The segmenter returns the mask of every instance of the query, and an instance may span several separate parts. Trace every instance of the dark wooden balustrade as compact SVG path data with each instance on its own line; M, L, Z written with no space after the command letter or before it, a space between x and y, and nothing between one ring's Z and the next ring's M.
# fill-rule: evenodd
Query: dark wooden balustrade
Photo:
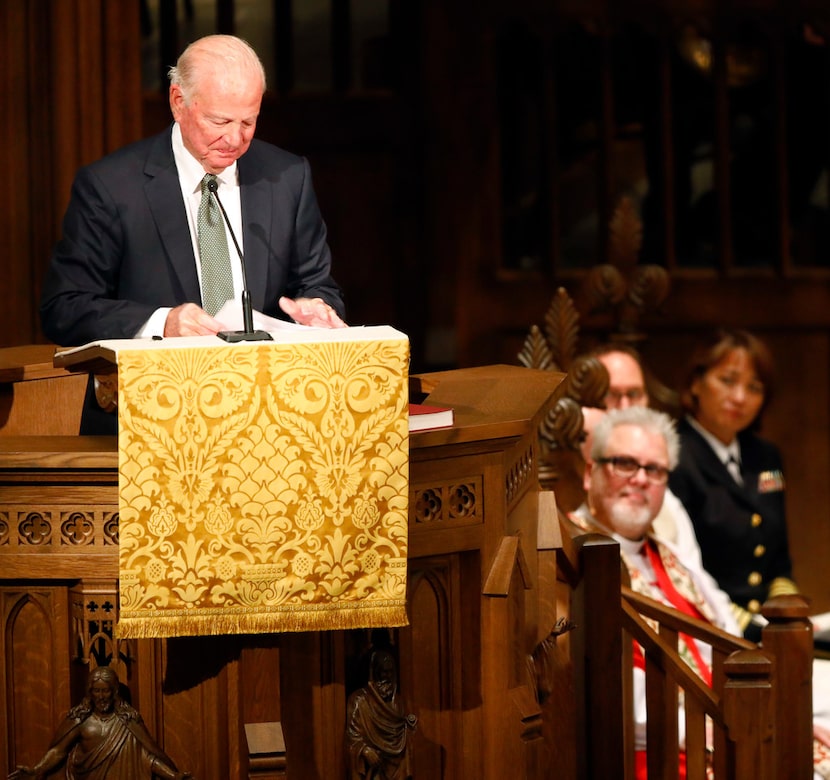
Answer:
M650 778L677 777L680 748L678 744L678 698L682 693L688 780L704 780L710 762L717 778L775 780L812 777L812 633L807 617L808 603L800 596L776 597L763 606L768 621L761 646L719 630L708 623L690 618L640 595L623 584L618 545L612 538L590 534L569 539L565 530L559 553L560 598L570 597L567 614L576 628L569 634L578 727L579 776L593 780L618 775L623 766L625 779L634 777L632 674L632 639L643 647L646 665L648 768ZM713 686L706 686L676 652L681 631L712 646Z

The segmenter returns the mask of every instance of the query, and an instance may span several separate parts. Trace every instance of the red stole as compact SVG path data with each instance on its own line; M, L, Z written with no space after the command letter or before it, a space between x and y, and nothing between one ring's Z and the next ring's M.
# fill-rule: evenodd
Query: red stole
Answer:
M655 574L657 586L670 603L674 607L685 615L706 621L706 617L690 602L678 592L666 570L659 552L652 539L648 539L644 548ZM711 670L702 657L697 644L691 636L681 633L680 638L686 645L697 667L697 672L707 685L711 687L712 681Z

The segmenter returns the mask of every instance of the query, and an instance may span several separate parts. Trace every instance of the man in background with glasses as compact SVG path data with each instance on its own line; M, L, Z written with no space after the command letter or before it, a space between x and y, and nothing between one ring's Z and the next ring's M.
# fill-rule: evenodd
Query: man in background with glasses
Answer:
M665 414L643 407L632 407L605 414L594 429L592 447L584 478L586 501L571 517L580 527L612 535L620 544L622 556L631 577L633 588L664 603L672 604L656 585L655 566L670 560L670 570L685 570L681 589L685 598L695 603L699 612L716 625L733 633L740 634L730 608L730 600L694 558L686 555L674 545L654 535L652 524L663 504L669 472L677 464L679 441L673 422Z
M610 343L597 347L589 353L598 359L607 370L609 378L609 388L604 400L606 409L623 409L632 406L649 406L649 398L642 364L638 353L626 345Z

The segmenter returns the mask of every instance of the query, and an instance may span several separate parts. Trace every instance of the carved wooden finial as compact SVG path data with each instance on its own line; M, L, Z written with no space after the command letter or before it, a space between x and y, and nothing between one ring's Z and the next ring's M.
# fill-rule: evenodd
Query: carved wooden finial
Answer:
M577 353L579 333L579 316L572 300L564 288L560 287L556 291L545 317L545 334L555 360L561 370L567 371Z
M568 375L563 394L584 406L601 406L608 389L607 371L597 358L577 357L579 345L579 316L572 300L564 288L559 287L546 314L544 336L537 325L532 325L518 356L519 362L526 367L544 370L567 372Z
M544 441L548 442L551 450L577 450L582 442L584 425L580 403L570 398L561 398L545 417L540 425L540 435Z
M518 356L520 364L526 367L531 368L554 371L559 370L556 364L550 348L541 331L537 325L532 325L529 333Z
M584 281L584 294L588 308L593 311L611 308L616 311L616 333L611 337L626 340L637 340L643 337L637 332L639 319L648 310L658 309L668 295L670 287L670 278L665 268L657 265L638 266L638 258L642 243L642 223L631 200L623 196L616 208L609 227L609 263L596 266L589 271Z
M570 297L564 288L559 287L556 292L545 315L544 322L544 335L537 325L532 325L518 356L520 363L527 367L548 370L567 372L577 353L579 334L579 315Z
M624 196L620 200L614 212L609 225L609 263L624 273L632 271L637 264L640 250L642 246L643 225L630 198Z
M597 357L583 356L573 362L567 377L566 395L576 400L580 405L600 408L604 406L604 401L609 389L609 377L608 372L603 363Z

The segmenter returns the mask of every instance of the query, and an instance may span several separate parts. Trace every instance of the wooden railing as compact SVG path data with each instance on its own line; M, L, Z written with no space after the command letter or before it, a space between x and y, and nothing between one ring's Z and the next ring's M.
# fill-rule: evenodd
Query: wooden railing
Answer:
M623 587L622 611L624 631L644 649L646 675L648 767L649 777L677 777L680 751L686 752L688 780L704 780L711 747L716 777L773 778L769 773L773 730L772 687L773 658L753 644L730 635L702 621L688 617ZM681 632L712 646L713 687L707 686L678 655L678 637ZM678 742L678 717L685 717L685 748ZM712 724L711 746L707 735L707 722ZM659 624L656 632L647 620ZM677 714L682 700L682 715Z
M750 777L760 780L783 780L812 777L812 639L805 600L798 596L780 597L765 603L764 614L769 621L759 646L637 594L624 584L617 542L610 538L591 534L572 538L564 531L557 568L562 585L570 592L569 619L575 626L570 636L578 726L579 777L594 779L623 776L628 780L634 777L633 641L643 648L646 676L648 778L677 778L681 751L685 752L687 780L704 780L709 764L716 780L737 780ZM712 687L707 686L680 657L677 650L680 631L712 647ZM678 743L679 716L685 719L685 747Z

